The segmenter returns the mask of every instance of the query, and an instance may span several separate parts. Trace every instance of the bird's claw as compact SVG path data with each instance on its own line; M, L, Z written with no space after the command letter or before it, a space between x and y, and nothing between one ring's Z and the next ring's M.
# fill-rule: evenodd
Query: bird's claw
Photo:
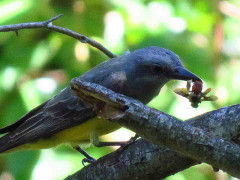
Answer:
M85 166L85 163L89 163L90 164L96 161L96 159L92 158L84 158L82 161L82 165Z
M120 152L122 152L128 147L136 141L139 137L136 133L135 136L132 137L128 140L130 141L126 141L128 142L124 145L122 145L120 149L119 148Z

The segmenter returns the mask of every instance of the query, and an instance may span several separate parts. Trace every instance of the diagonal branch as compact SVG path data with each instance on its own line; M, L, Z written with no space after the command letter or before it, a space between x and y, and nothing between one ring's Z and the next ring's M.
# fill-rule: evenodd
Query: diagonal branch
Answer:
M95 163L89 165L73 175L69 176L68 180L77 179L94 179L94 177L101 177L99 179L151 179L151 180L158 179L162 179L188 168L189 167L198 163L197 161L182 155L171 150L165 147L158 146L151 143L142 139L135 142L129 146L121 153L119 149L101 158ZM202 115L191 119L186 122L194 126L202 129L216 136L219 136L229 140L233 140L236 142L236 137L238 137L240 133L240 105L235 105L233 106L225 107ZM239 140L237 144L240 144Z
M158 145L166 146L182 154L183 159L184 159L183 155L187 156L202 162L206 162L216 167L226 171L233 176L240 177L239 166L240 155L239 151L240 149L237 145L220 138L214 137L209 133L204 132L202 129L196 128L186 123L180 121L175 118L145 106L137 101L119 94L117 94L98 85L79 81L75 79L72 82L73 88L81 98L89 99L94 105L95 103L87 97L90 96L94 97L94 100L106 105L101 110L100 116L104 117L111 112L111 116L107 116L107 118L115 121L126 127L135 131L135 132ZM101 168L103 165L100 163L106 162L105 156L96 164L95 169L93 167L91 172L98 172L98 176L100 171L94 171L101 164ZM135 149L138 143L142 145L145 143L137 142L133 144L135 150L129 152L142 152L147 149ZM181 162L185 162L189 166L197 162L187 158L186 161L178 161ZM128 159L116 159L117 162L127 161L128 164L133 163L131 158L127 160ZM148 151L146 158L147 159L152 156L151 151ZM87 167L82 171L86 176L89 168ZM115 155L116 158L116 153L108 154L108 158ZM155 147L155 152L159 151L159 146L157 150L155 144L150 146ZM108 162L108 166L114 165L114 162ZM70 179L74 177L84 177L75 175L68 178ZM131 174L127 169L124 174ZM126 151L127 154L132 147L131 146ZM122 157L123 152L117 157ZM239 106L236 107L239 112ZM221 112L227 112L226 109ZM228 112L232 114L233 110ZM133 158L135 154L131 154ZM146 167L145 163L142 167ZM141 157L141 154L137 155ZM94 167L94 164L90 166ZM109 174L113 176L113 173ZM239 115L237 117L239 120ZM143 163L144 159L142 159ZM79 174L81 174L80 170Z
M18 36L18 31L22 29L39 29L37 28L47 29L64 34L74 38L78 40L83 43L87 43L96 48L102 52L110 58L118 57L98 42L88 37L71 30L58 26L52 24L53 21L58 19L62 16L61 14L57 16L50 19L46 21L38 22L24 23L9 25L0 26L0 32L5 32L14 31Z

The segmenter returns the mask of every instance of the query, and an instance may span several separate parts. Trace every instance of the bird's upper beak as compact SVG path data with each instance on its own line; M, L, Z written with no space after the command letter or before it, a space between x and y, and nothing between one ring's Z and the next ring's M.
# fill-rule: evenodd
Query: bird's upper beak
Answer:
M198 76L194 74L182 67L179 67L179 68L174 71L174 72L170 74L170 78L180 80L191 80L195 82L195 81L199 81L202 82L202 81Z

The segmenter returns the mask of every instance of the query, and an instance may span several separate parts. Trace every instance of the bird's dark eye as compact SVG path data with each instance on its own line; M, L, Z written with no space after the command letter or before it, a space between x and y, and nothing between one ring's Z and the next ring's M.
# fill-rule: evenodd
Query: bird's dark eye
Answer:
M175 73L180 72L178 71L180 70L176 69L171 70Z
M155 73L160 73L164 71L164 68L160 66L155 66L154 65L153 70Z

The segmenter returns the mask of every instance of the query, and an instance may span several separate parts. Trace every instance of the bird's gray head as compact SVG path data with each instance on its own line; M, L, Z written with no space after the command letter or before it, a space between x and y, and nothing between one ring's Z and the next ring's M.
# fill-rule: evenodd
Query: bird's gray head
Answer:
M183 80L202 81L199 77L184 68L179 57L176 54L169 50L162 48L154 46L149 47L145 48L138 50L137 50L131 53L132 60L136 63L137 67L138 68L134 67L139 71L144 72L152 77L157 76L158 76L167 80L167 81L172 79Z
M126 94L130 96L140 100L145 103L150 101L152 98L158 94L162 86L167 82L173 79L182 80L186 80L201 81L201 79L197 76L184 68L178 56L174 53L169 50L162 48L153 46L134 51L124 56L127 56L123 59L127 59L127 64L126 62L125 67L127 74L128 86Z

